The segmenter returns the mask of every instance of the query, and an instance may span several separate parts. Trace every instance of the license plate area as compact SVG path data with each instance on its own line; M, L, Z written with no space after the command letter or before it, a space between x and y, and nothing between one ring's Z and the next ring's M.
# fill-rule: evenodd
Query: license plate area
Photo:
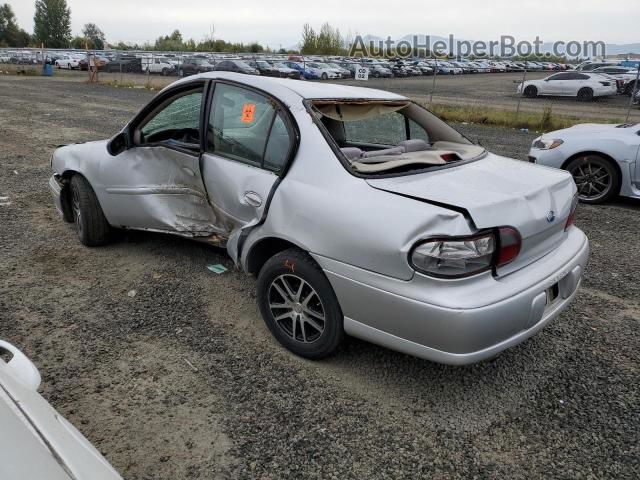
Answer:
M559 293L559 283L556 283L550 287L546 290L546 309L547 309L552 306L558 301L560 296Z

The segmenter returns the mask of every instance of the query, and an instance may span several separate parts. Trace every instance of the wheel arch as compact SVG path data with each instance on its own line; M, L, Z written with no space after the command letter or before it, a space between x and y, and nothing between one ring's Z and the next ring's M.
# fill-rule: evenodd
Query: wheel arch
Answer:
M244 263L247 273L257 275L268 260L279 252L292 248L296 248L307 253L306 249L289 240L279 237L273 236L269 236L259 240L252 244L246 254Z
M622 171L618 163L612 156L605 153L601 151L593 150L589 150L573 154L564 161L560 169L566 170L569 163L577 158L584 156L594 155L599 156L603 158L612 164L617 171L620 176L622 176Z
M587 156L591 155L600 156L611 164L616 170L619 176L620 180L624 180L624 176L621 168L619 164L612 156L605 153L601 151L594 150L590 150L573 154L565 160L560 169L566 170L570 162L574 160L583 156ZM620 186L615 194L619 194Z

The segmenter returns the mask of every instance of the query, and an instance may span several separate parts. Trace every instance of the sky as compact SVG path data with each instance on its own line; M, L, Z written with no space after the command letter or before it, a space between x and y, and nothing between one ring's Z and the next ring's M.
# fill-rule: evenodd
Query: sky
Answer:
M403 0L396 11L388 6L394 2L370 0L324 0L313 2L294 0L245 0L239 1L193 0L67 0L70 9L73 35L79 34L85 23L94 22L105 32L108 42L152 43L158 37L179 29L185 39L192 38L199 42L208 35L213 24L216 37L227 41L248 43L254 41L273 48L292 47L299 44L303 23L309 22L317 31L325 20L344 33L398 38L407 34L454 35L461 39L499 39L501 35L511 35L520 40L532 40L538 35L542 41L601 40L610 43L634 43L640 41L637 26L638 11L628 1L617 5L599 0L538 0L534 1L498 0L490 2L478 0L458 0L446 3L421 0ZM29 32L33 31L34 0L0 0L12 6L20 26ZM625 15L624 8L633 10Z

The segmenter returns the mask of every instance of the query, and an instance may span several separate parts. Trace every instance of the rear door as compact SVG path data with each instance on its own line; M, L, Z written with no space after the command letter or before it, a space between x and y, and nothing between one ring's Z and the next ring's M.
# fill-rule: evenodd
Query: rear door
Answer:
M208 112L208 123L206 137L206 150L202 162L202 176L219 225L223 226L228 236L227 249L234 261L239 261L242 233L261 222L266 213L271 196L295 151L297 143L295 129L291 117L282 105L262 93L237 84L222 82L216 82Z

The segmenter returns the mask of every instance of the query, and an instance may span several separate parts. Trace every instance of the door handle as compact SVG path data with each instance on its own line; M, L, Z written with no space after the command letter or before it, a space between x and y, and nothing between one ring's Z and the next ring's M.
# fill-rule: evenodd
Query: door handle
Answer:
M254 207L258 207L261 206L262 202L262 198L255 192L251 191L247 191L244 195L244 201L249 205Z

